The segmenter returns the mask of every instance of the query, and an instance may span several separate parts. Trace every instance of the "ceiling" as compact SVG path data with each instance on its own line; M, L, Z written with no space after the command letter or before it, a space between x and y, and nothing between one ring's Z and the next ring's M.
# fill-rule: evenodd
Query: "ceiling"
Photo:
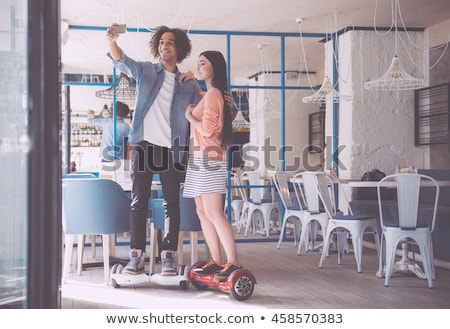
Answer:
M197 34L196 31L243 31L248 32L321 34L320 37L285 37L285 70L290 71L307 71L311 72L323 70L324 64L324 48L322 42L323 36L338 31L355 27L390 27L393 21L392 8L392 0L244 0L213 1L209 0L61 0L61 19L71 26L84 27L80 29L69 29L68 38L62 49L63 72L75 73L112 74L112 66L105 54L108 50L105 35L105 27L115 23L125 23L130 28L141 28L143 32L128 32L120 37L118 43L131 57L140 60L154 60L149 53L148 42L151 36L148 32L160 25L183 28L188 31L193 45L191 56L179 66L182 71L195 70L198 55L201 51L209 49L219 50L226 54L226 36L214 34ZM278 36L243 36L231 35L230 40L230 63L232 81L236 84L247 77L264 70L280 71L281 63L280 53L282 39ZM449 0L399 0L400 8L397 20L397 27L418 28L426 28L450 18Z

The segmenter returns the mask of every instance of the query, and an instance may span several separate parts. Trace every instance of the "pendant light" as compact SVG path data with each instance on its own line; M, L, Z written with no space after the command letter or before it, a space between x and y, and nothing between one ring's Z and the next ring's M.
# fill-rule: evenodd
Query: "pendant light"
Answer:
M250 122L243 117L242 102L242 98L246 92L240 89L235 92L239 100L238 104L235 103L233 98L233 100L234 104L237 109L237 113L235 118L234 118L232 122L232 126L233 130L238 131L248 131L250 128ZM247 101L248 99L248 94L246 97Z
M325 76L320 88L313 94L309 96L306 96L302 99L304 103L318 103L322 104L328 101L335 103L339 103L342 101L349 101L352 99L351 96L339 94L341 93L335 89L329 77ZM325 52L325 63L327 63L327 52ZM325 43L328 39L328 33L326 32ZM326 31L328 29L326 23ZM300 37L301 35L301 29L300 31Z
M113 99L115 94L117 100L134 100L136 96L136 91L133 85L133 79L129 77L123 73L121 73L114 86L110 87L105 90L95 92L95 95L100 98Z
M338 103L341 101L346 101L351 100L351 97L346 95L340 95L338 91L334 89L328 76L326 76L320 88L314 94L309 96L303 97L303 103L326 103L327 101L331 101L334 103Z
M250 123L246 120L241 111L238 110L237 113L236 117L234 118L232 122L232 126L233 130L238 131L248 131L246 130L250 129Z
M393 12L393 22L395 42L394 46L395 54L387 71L379 78L373 81L364 82L364 88L370 90L408 90L420 88L424 85L424 80L415 78L408 74L403 68L400 63L397 50L398 39L397 16L400 6L398 0L392 0Z

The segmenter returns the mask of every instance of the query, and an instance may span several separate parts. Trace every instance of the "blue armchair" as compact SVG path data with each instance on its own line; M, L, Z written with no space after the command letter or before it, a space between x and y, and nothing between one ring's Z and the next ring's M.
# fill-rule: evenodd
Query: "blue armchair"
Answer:
M78 273L81 274L84 243L84 235L102 235L103 251L104 273L105 283L109 283L109 275L110 235L127 232L130 232L130 200L119 184L109 179L91 178L69 179L63 178L62 187L62 224L65 237L65 251L63 271L63 282L66 282L70 266L74 240L76 235L78 235Z

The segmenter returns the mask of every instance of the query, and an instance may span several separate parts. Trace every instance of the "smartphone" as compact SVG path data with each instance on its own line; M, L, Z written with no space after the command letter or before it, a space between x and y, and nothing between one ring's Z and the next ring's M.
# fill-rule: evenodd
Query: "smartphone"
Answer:
M126 24L122 24L118 25L114 25L113 28L114 29L116 33L121 34L126 32Z

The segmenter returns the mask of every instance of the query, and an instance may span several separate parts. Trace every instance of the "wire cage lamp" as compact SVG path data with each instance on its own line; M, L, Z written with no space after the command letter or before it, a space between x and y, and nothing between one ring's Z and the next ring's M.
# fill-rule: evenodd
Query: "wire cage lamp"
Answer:
M303 97L303 103L326 103L327 101L331 101L334 103L338 103L341 101L350 101L352 96L344 95L340 94L333 86L328 76L326 76L320 88L312 95Z
M107 99L114 99L114 93L117 100L134 100L136 96L136 92L135 88L133 84L133 79L129 77L125 74L121 73L114 86L112 86L104 90L99 91L95 92L96 97Z
M364 85L365 89L394 90L407 90L419 88L424 85L424 80L415 78L410 75L404 70L400 64L399 58L396 54L393 58L390 66L386 73L376 80L372 81L365 82Z
M242 103L242 99L245 95L245 99L247 103L247 108L248 106L248 91L244 91L244 90L239 89L235 91L235 95L237 96L238 100L238 104L235 103L233 97L233 101L235 108L236 106L236 115L232 122L232 126L233 130L238 131L248 131L250 128L250 122L245 118L243 114Z
M343 101L351 101L353 97L341 94L338 90L336 90L328 76L325 76L320 88L316 92L309 96L306 96L302 98L303 103L315 103L322 104L330 101L333 103L339 103ZM325 65L328 66L327 52L325 48ZM335 40L328 37L328 33L326 33L325 41L330 40ZM328 18L327 16L326 23L326 30L328 28L327 24ZM299 29L301 39L302 38L301 29ZM334 55L334 49L333 52Z
M377 79L372 81L368 81L364 83L364 88L370 90L410 90L419 88L424 86L424 80L415 78L407 73L400 64L400 60L398 56L398 35L397 18L400 7L399 0L392 0L394 37L394 56L388 69L382 76ZM407 32L406 28L403 29Z
M236 116L233 120L232 122L232 126L233 130L238 131L246 131L250 129L250 122L246 120L246 119L243 114L243 112L242 110L238 110Z

